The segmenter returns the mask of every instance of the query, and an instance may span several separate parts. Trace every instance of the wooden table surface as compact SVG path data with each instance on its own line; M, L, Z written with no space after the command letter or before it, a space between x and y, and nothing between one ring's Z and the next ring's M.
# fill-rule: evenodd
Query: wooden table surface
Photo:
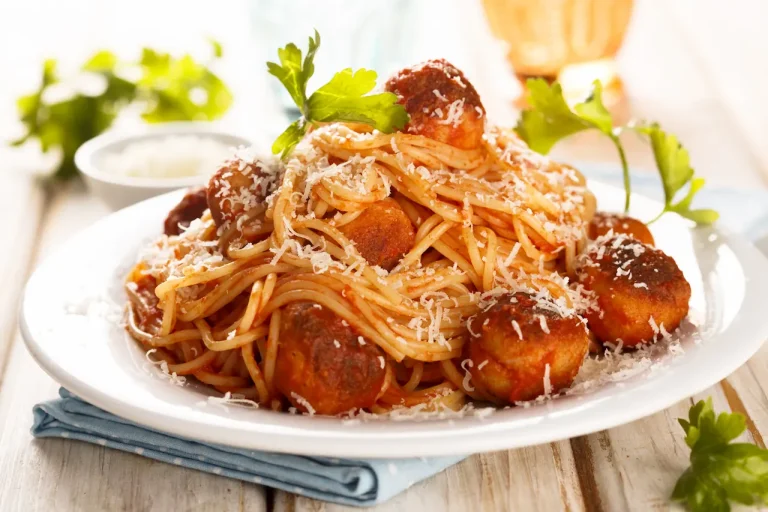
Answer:
M37 263L68 237L109 212L78 183L46 191L26 174L2 170L0 176L0 218L5 219L3 240L12 241L0 251L0 503L1 511L60 510L263 510L294 511L347 509L278 491L168 465L94 445L60 440L33 440L29 432L32 404L55 397L58 385L40 370L25 350L18 331L16 314L22 285ZM763 30L768 14L766 3L680 0L673 2L638 2L632 30L655 28L654 36L630 34L620 59L632 115L658 120L683 140L691 152L694 166L713 185L764 188L768 177L768 77L765 68L768 46ZM693 401L711 395L718 410L743 412L750 419L744 439L762 446L768 433L768 350L767 346L731 376L706 391L645 419L595 434L530 448L476 455L419 484L373 510L640 510L676 508L667 501L677 477L687 466L689 453L675 419L685 415ZM589 133L557 148L560 157L615 161L612 150ZM650 156L641 144L630 140L630 161L641 166L651 164Z

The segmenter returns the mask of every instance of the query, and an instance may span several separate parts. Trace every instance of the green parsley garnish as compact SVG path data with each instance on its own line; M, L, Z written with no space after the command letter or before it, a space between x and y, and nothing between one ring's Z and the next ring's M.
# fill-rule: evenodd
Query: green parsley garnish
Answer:
M136 62L121 61L114 53L105 50L97 52L81 68L81 76L103 86L97 91L74 91L65 98L49 100L45 92L54 87L62 87L70 85L60 79L55 60L49 59L44 62L41 84L35 92L21 97L17 101L17 110L27 133L10 144L16 147L36 139L44 153L54 150L60 152L61 157L53 177L59 179L67 179L77 175L74 159L74 154L80 145L109 128L120 112L129 105L139 106L143 120L151 123L186 120L212 120L221 117L232 104L232 96L226 85L205 65L186 55L178 57L144 47L140 60ZM221 57L222 49L218 42L210 40L212 61Z
M308 97L306 91L308 82L314 72L314 58L320 44L320 35L315 30L315 38L309 37L307 55L302 59L302 52L293 42L278 50L279 64L272 62L267 63L269 73L275 76L285 87L302 114L301 118L290 125L273 143L272 152L285 158L302 138L311 124L337 121L367 124L384 133L391 133L404 127L410 118L403 106L398 104L396 95L389 92L367 95L376 86L377 73L363 68L353 72L350 67L335 74L332 79Z
M666 212L674 212L699 224L710 224L716 221L719 216L716 211L709 209L699 209L691 210L690 206L695 194L704 186L705 182L703 178L694 176L694 171L690 166L688 153L674 135L665 132L655 123L648 125L639 125L634 128L638 131L648 136L652 146L657 167L662 179L665 198L665 207L655 220ZM688 192L679 202L673 203L675 196L686 184L689 184Z
M749 505L768 504L768 451L752 444L731 442L745 431L746 423L744 416L738 413L723 413L716 415L712 405L712 398L696 403L690 410L688 420L678 419L686 435L686 443L691 449L691 466L678 479L672 495L673 500L685 502L692 512L726 512L731 510L729 500Z
M602 89L598 80L594 83L592 92L586 100L569 107L562 93L561 85L556 82L549 86L543 79L529 79L526 85L529 95L530 108L523 111L516 130L522 139L535 151L545 154L560 140L578 132L590 129L597 129L608 137L616 147L622 167L625 192L625 214L630 209L631 186L628 162L619 135L625 130L631 129L649 138L665 193L665 205L662 211L652 222L668 211L674 212L699 224L710 224L719 218L716 211L705 209L691 210L690 206L694 196L704 185L704 178L695 177L689 162L689 154L674 135L664 132L657 123L622 126L614 126L612 117L602 102ZM684 198L675 203L674 198L686 185L690 186Z

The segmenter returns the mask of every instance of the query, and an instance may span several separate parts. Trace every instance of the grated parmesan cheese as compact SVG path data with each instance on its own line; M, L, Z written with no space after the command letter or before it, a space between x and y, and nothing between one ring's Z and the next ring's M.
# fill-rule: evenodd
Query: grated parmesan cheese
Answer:
M291 392L291 396L296 402L298 404L305 408L310 416L312 416L315 414L315 410L309 402L303 397L295 392Z
M648 322L651 327L653 331L655 336L659 334L660 330L653 316L650 316Z
M512 320L511 322L514 329L518 336L520 341L524 340L523 339L523 335L520 327L519 324L516 320Z
M104 170L112 174L133 177L167 179L194 176L205 176L214 172L231 152L228 146L208 136L186 135L174 135L160 138L153 138L131 142L121 150L104 154L101 164Z
M476 390L470 383L471 378L471 374L468 369L473 366L473 361L470 359L464 359L460 364L461 368L463 369L465 374L462 384L463 389L472 392Z
M552 386L551 382L550 377L551 368L549 362L545 366L544 376L543 377L544 395L547 397L551 396L552 392Z
M543 331L547 334L551 334L547 324L546 318L542 315L538 315L539 319L540 326L542 330Z
M452 125L454 128L459 126L463 120L465 98L461 99L457 100L450 104L445 119L443 119L442 111L439 108L435 110L436 114L439 109L441 111L437 117L441 119L437 122L440 124Z
M168 362L164 360L156 361L151 358L151 355L158 350L153 348L149 350L145 353L145 357L151 365L159 367L162 376L172 384L181 387L185 386L186 380L185 376L180 376L175 372L170 372Z
M436 89L435 88L432 92L437 98L444 102L446 102L449 100L443 95L442 95L440 91Z
M259 404L257 402L250 400L239 394L232 394L231 392L227 392L221 397L210 396L206 399L208 403L221 406L232 406L250 408L259 408Z

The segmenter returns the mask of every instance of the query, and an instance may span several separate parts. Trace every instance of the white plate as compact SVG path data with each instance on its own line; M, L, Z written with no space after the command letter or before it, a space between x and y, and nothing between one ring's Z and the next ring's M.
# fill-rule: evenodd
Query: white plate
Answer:
M350 424L334 418L310 417L212 404L206 401L207 388L193 385L178 387L161 378L160 370L146 363L144 352L119 326L121 309L125 301L121 280L135 260L140 247L159 233L165 215L181 196L174 192L141 203L107 217L73 238L37 269L27 285L22 305L21 326L29 351L46 372L68 389L102 409L155 429L200 440L248 448L284 452L342 457L416 457L489 451L532 445L599 431L655 413L718 382L746 362L768 336L768 317L763 309L768 301L768 261L750 244L739 237L708 228L692 229L684 220L668 214L652 227L658 245L675 258L692 286L691 317L699 325L680 337L685 353L678 357L665 352L654 367L622 382L604 385L590 393L563 397L533 407L499 410L484 418L472 416L451 420L401 421L379 421ZM598 183L591 183L601 209L620 209L624 192ZM648 219L660 208L656 202L637 196L633 198L633 213Z

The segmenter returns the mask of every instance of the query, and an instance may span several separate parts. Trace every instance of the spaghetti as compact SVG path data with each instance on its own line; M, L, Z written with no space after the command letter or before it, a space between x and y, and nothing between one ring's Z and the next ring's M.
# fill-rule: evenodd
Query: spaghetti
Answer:
M248 219L253 224L275 226L269 237L256 243L238 244L235 224L218 236L209 212L179 236L161 239L152 255L142 259L129 278L132 311L128 327L133 336L168 361L171 373L193 376L218 388L269 403L275 396L274 371L279 343L279 310L289 302L309 300L328 308L385 351L394 373L409 375L402 388L394 379L391 387L409 403L424 401L441 390L461 389L463 376L451 360L459 359L466 334L465 321L477 312L482 299L509 289L530 288L563 299L570 307L581 300L557 271L571 272L595 203L578 171L554 164L528 151L514 134L492 128L481 151L462 151L418 135L369 133L363 126L336 124L320 128L310 135L306 149L288 162L282 185L267 199L270 206ZM369 205L392 195L417 229L416 244L390 273L368 265L340 229ZM159 281L154 291L163 314L156 333L150 334L136 324L136 312L144 301L135 291L146 273ZM432 393L417 391L426 367L444 379Z
M578 259L587 244L586 230L595 210L595 201L579 171L532 152L511 130L486 125L480 147L465 149L410 131L381 134L362 124L330 123L311 130L286 163L257 159L243 151L227 163L219 179L250 173L250 186L235 190L226 178L208 187L208 204L216 203L178 235L164 236L145 250L126 281L129 299L128 329L131 335L178 376L191 376L215 388L280 411L291 406L308 413L338 414L354 408L380 414L401 407L459 409L470 399L503 402L493 388L474 378L478 372L493 371L496 362L469 358L468 344L487 327L493 308L519 300L509 294L524 293L535 302L536 327L556 337L559 318L576 318L593 305L591 294L575 281ZM392 268L375 265L363 253L364 244L352 237L349 227L382 202L403 213L414 232ZM550 366L558 360L555 352L542 359L535 377L547 392ZM578 321L584 342L573 375L586 353L586 331ZM312 352L303 353L297 339L311 339ZM519 323L513 319L513 339L523 341Z

